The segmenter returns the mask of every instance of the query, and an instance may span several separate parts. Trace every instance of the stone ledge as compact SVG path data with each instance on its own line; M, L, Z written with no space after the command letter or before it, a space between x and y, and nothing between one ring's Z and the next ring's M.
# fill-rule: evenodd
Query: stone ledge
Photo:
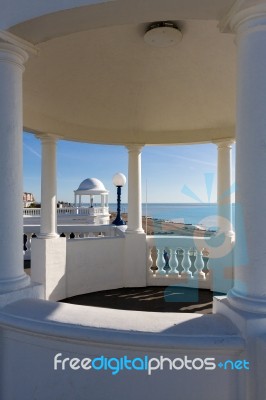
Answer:
M196 349L209 349L221 351L226 348L230 352L244 349L244 342L239 333L230 320L220 315L203 315L167 313L163 314L154 312L148 313L137 311L112 310L103 308L82 306L38 300L28 299L11 304L0 311L0 323L2 328L19 330L36 335L43 335L63 341L67 340L109 344L113 346L128 346L151 348L179 348L191 350Z

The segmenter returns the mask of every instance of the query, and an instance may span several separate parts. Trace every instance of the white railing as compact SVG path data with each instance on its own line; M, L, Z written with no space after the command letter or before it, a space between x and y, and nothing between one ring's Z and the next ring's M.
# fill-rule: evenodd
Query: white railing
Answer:
M124 233L120 229L115 226L109 225L58 225L57 230L58 234L69 239L83 239L90 238L113 237L124 237ZM37 236L40 231L40 225L25 225L23 229L24 229L24 239L23 244L24 260L31 260L31 242L32 238Z
M57 208L57 215L87 215L91 216L102 215L107 215L109 212L109 207L65 207L63 208ZM26 216L40 216L41 214L41 208L23 208L23 215Z
M204 288L209 288L209 280L210 272L208 266L210 255L209 249L205 246L210 238L198 238L178 236L147 236L147 277L148 285L161 285L176 284L181 285L196 286Z
M39 208L23 208L23 216L40 216L41 214L41 209Z

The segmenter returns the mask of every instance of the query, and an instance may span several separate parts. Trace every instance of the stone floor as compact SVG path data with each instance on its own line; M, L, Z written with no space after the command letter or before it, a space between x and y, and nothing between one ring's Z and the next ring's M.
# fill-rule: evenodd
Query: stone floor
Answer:
M200 290L175 286L165 287L156 287L134 288L126 288L96 292L77 296L62 300L63 302L82 305L127 310L134 310L150 312L172 312L187 313L212 314L212 304L213 292L206 290Z
M196 289L173 286L153 286L155 287L135 288L125 288L95 292L64 299L63 302L82 305L127 310L133 310L151 312L172 312L187 313L212 314L212 302L214 293L206 289ZM25 272L30 275L30 261L24 261Z

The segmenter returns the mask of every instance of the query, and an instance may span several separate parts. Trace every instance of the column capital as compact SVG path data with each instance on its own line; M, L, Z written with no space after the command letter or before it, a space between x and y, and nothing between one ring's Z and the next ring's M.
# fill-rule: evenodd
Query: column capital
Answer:
M44 133L42 134L36 134L35 136L36 138L41 140L42 143L54 143L61 139L61 136L53 134L48 133Z
M145 145L139 144L129 144L131 145L126 145L126 147L128 150L128 152L136 152L140 153L142 150L144 146Z
M228 33L242 33L238 31L249 30L257 30L266 29L266 4L265 0L256 0L255 5L253 0L236 0L232 7L228 11L220 21L219 26L221 32Z
M17 65L23 72L24 70L24 65L28 59L28 55L26 51L15 45L0 41L0 62L4 62Z
M226 148L230 148L230 149L232 148L232 144L236 143L235 142L235 139L229 138L223 138L225 139L215 140L211 143L218 145L217 146L218 149Z
M40 52L39 51L37 47L31 43L9 32L0 29L0 47L1 49L3 45L7 45L7 44L11 45L15 48L22 51L27 54L27 59L29 54L30 55L36 55Z

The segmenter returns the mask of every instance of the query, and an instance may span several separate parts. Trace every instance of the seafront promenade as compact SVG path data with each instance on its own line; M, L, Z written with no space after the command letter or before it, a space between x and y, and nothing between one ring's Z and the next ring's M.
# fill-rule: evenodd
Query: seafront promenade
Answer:
M143 216L142 219L142 228L147 235L169 235L186 236L209 237L215 233L214 231L210 230L203 226L170 221L160 218L147 217ZM69 207L65 208L61 208L57 210L57 219L58 225L86 225L90 226L94 225L101 226L98 224L94 224L88 223L87 217L90 211L90 207L83 207L78 210L74 207ZM23 212L24 214L24 226L36 226L40 225L40 218L41 208L25 208ZM128 219L128 213L121 213L121 216L126 225ZM116 216L116 212L112 211L110 213L110 225ZM94 212L98 212L98 210L94 208Z

